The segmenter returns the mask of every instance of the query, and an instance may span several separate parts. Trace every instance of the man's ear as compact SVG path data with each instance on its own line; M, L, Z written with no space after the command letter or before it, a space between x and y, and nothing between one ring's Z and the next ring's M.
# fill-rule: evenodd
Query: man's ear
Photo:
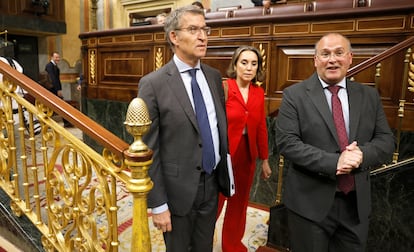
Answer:
M176 45L178 40L177 37L177 33L175 31L171 31L169 34L170 41L171 41L173 45Z

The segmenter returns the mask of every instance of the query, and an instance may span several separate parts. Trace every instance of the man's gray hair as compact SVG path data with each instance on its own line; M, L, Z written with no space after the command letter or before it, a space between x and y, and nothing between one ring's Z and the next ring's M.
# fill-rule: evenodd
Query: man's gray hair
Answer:
M205 17L204 11L201 9L197 7L192 5L188 5L177 9L171 12L167 17L164 24L164 32L165 30L167 40L173 50L174 50L174 46L171 41L169 37L170 32L175 31L178 29L182 28L181 25L181 20L183 15L187 13L190 13L196 15L201 15Z

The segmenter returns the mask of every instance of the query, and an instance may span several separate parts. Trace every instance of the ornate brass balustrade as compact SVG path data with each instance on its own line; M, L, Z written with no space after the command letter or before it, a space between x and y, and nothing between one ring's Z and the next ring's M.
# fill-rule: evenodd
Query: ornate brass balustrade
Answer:
M42 234L42 245L46 251L119 251L117 191L122 187L129 191L133 197L133 226L131 251L151 251L147 213L146 196L153 185L146 171L152 161L152 152L139 140L150 122L145 113L146 107L138 101L134 101L128 112L133 115L125 123L136 141L130 146L90 119L28 78L0 61L0 72L3 76L3 82L0 82L0 97L1 101L0 112L0 186L11 199L10 207L16 216L26 215ZM104 149L102 154L98 153L64 128L55 119L57 114L61 115L102 145ZM34 106L19 94L18 87L25 89L37 99ZM35 119L41 124L41 132L36 135L34 129ZM25 112L28 119L28 127L24 122Z

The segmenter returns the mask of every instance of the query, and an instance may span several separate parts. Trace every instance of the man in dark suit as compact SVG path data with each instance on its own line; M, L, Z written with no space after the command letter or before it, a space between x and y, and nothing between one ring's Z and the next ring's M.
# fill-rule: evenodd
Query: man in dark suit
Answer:
M52 84L52 87L48 89L51 92L57 96L63 99L64 99L62 91L62 87L60 79L60 69L58 68L58 64L60 61L60 56L58 52L53 52L51 55L51 61L46 64L45 69L45 70L48 74ZM70 123L65 119L63 119L64 127L72 127L72 124Z
M293 252L356 251L365 251L371 207L370 176L370 169L390 160L395 147L395 141L386 119L378 92L375 88L356 83L345 78L352 61L351 45L348 39L338 33L331 33L324 36L316 43L314 61L316 72L309 79L285 89L276 124L276 140L281 154L292 162L292 166L289 168L285 184L284 201L288 209L289 233ZM339 89L338 94L334 93L331 89ZM342 110L336 113L339 104Z
M139 82L138 96L144 100L147 105L152 122L149 133L144 136L144 140L154 152L153 163L149 170L149 174L155 185L148 195L148 205L152 210L152 215L154 226L163 231L167 251L195 251L200 252L212 250L218 199L220 188L218 181L227 180L220 172L227 169L227 130L224 95L220 72L200 62L200 58L205 56L207 48L207 38L211 29L205 25L204 11L194 6L186 6L173 11L167 18L164 25L167 39L171 46L174 53L173 59L160 69L145 76ZM214 170L210 173L204 163L204 151L207 145L202 136L201 129L206 125L200 125L195 113L197 98L193 98L194 78L189 72L195 70L196 80L201 91L208 117L209 130L214 148L211 153L214 161L212 166Z
M60 57L59 53L55 52L53 52L51 56L51 60L47 63L45 69L47 73L48 73L52 83L52 88L49 89L49 91L62 98L63 98L62 89L60 78L60 70L57 65L60 61Z

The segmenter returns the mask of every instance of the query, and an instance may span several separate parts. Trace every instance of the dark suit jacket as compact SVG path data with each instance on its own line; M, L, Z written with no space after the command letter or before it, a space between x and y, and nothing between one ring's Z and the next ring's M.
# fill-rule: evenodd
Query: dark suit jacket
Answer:
M49 90L56 95L57 95L57 92L62 89L61 85L60 76L60 71L58 67L51 62L50 62L46 65L45 69L48 73L50 77L53 87L50 89Z
M155 184L148 196L148 205L151 209L167 202L171 213L182 216L190 212L198 189L201 170L202 157L201 140L195 114L180 74L173 60L158 70L140 78L138 96L144 100L147 105L152 122L150 130L143 139L154 152L153 162L148 173ZM221 83L221 75L217 70L201 63L201 68L208 82L216 110L219 133L221 159L216 169L227 169L226 155L228 151L227 146L227 129L224 99L224 94Z
M332 206L336 189L336 168L340 150L333 119L321 84L316 73L308 79L285 89L276 124L276 141L281 153L294 164L289 168L285 184L284 202L288 208L300 215L315 221L323 220ZM361 165L354 173L359 219L367 218L371 209L370 196L370 169L386 162L391 158L395 147L394 137L388 125L377 89L347 80L347 89L349 101L349 142L357 141L358 145L363 153L363 161Z

